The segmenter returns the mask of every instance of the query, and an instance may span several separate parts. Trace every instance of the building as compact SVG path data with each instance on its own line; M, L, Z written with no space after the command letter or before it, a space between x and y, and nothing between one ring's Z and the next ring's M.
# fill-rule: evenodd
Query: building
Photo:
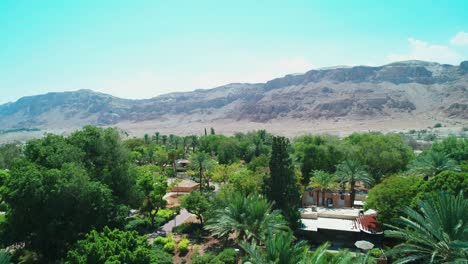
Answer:
M176 170L178 171L182 171L182 172L186 171L187 167L190 165L191 161L186 159L178 159L180 160L176 160Z
M301 213L301 219L302 225L300 234L306 239L313 243L319 245L329 241L333 246L354 248L354 243L359 240L367 240L379 246L383 238L383 230L378 226L376 218L376 211L370 210L364 213L361 209L347 208L339 208L313 207L311 208L304 208L300 209Z
M304 193L302 197L302 205L304 208L309 207L315 205L322 205L326 207L343 208L347 207L351 207L350 193L346 191L331 191L329 190L325 191L325 203L322 203L322 193L320 189L308 188ZM367 190L361 189L356 193L355 197L354 208L362 208L367 197Z
M174 184L171 188L171 192L176 192L187 193L199 188L200 184L191 180L187 179L183 179L181 180L176 180ZM168 182L171 184L173 181ZM171 180L173 179L168 179Z

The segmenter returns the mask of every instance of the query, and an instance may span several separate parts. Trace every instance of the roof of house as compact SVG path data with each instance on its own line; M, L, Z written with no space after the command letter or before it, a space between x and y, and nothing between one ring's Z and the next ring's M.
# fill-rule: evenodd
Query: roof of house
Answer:
M367 233L374 234L382 234L383 232L378 223L376 219L375 215L362 215L358 217L357 222L360 230L361 230Z
M196 182L189 179L182 179L181 181L177 180L176 185L175 183L174 187L194 187L199 185L200 184ZM171 183L175 181L174 179L169 179L169 183Z
M316 219L301 219L304 226L302 229L309 231L318 231L318 229L322 229L335 230L353 232L360 232L360 230L357 226L355 220L342 219L332 218L320 218Z

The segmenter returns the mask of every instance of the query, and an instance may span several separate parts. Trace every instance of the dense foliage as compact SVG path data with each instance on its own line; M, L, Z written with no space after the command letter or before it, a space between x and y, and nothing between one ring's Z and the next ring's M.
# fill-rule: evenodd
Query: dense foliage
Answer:
M202 224L204 223L204 219L203 215L208 211L210 204L207 197L205 196L207 195L200 192L195 191L185 196L181 199L181 206L185 208L190 212L194 214L195 214Z
M399 261L420 258L426 260L425 255L432 254L438 262L463 258L466 239L458 230L465 227L463 210L468 190L468 141L451 136L424 148L422 154L414 155L411 147L418 146L399 134L356 133L342 139L332 136L303 135L292 140L272 135L263 130L229 136L216 134L214 129L207 130L205 135L176 136L156 133L139 138L121 139L127 135L116 129L87 126L67 137L50 134L23 144L16 143L0 146L0 212L0 234L2 247L13 246L12 263L173 263L173 255L197 263L235 263L240 257L246 263L374 263L372 256L379 257L382 251L374 250L372 254L355 256L343 250L335 254L326 253L328 243L311 252L309 246L293 237L300 228L301 195L304 189L316 189L317 201L320 193L324 207L326 192L349 192L352 205L358 190L370 189L365 208L377 210L379 223L392 225L394 243L404 242L391 251L392 257ZM178 203L197 217L196 221L180 223L172 230L178 234L162 237L157 229L175 217L181 211ZM200 255L195 244L216 236L227 250L211 249ZM200 183L198 189L182 196L167 193L181 182ZM410 251L422 246L424 239L441 247L430 247L424 252ZM463 191L465 198L440 198L440 190L453 196ZM451 208L441 208L436 199L442 199ZM395 222L402 214L404 208L405 218ZM233 247L244 249L238 254ZM154 239L154 246L147 244Z
M468 199L465 199L462 193L457 195L445 193L440 193L426 200L420 200L418 203L419 210L414 210L408 207L403 208L404 215L395 223L399 226L389 225L392 230L386 231L386 235L404 240L404 242L394 247L389 253L397 257L396 263L464 263L468 258L468 248L467 244L468 238L468 221Z
M411 205L414 197L416 197L420 190L423 180L417 176L401 176L395 175L384 180L369 191L369 196L366 202L366 208L370 209L374 209L378 211L377 219L382 223L391 223L392 220L399 217L401 208Z
M28 161L21 161L12 170L3 195L5 201L9 206L6 216L7 222L7 229L6 233L9 243L25 243L25 247L40 253L44 259L51 260L63 256L69 246L77 240L82 234L94 229L98 229L108 225L119 226L126 214L119 205L115 203L111 190L105 185L97 181L92 181L81 166L71 163L64 164L61 169L49 169L41 167Z
M270 168L270 176L266 178L264 187L266 196L270 201L274 202L274 207L280 209L294 230L299 226L299 219L300 217L298 209L301 202L301 197L299 181L298 177L297 177L288 151L289 145L289 140L283 137L274 137L273 141L271 158L269 166Z
M115 263L138 264L144 264L157 263L152 260L152 252L144 237L140 237L136 232L131 232L121 231L117 229L112 230L106 227L102 232L92 231L88 234L84 240L79 240L74 248L67 253L67 264L94 264Z

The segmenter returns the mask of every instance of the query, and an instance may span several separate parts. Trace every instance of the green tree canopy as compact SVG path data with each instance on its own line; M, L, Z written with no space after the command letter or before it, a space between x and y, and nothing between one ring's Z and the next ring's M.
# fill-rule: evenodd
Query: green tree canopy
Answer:
M143 213L150 218L152 228L155 227L155 218L159 210L160 209L165 207L167 203L163 198L167 191L168 190L167 179L164 175L158 174L159 168L153 165L148 165L144 166L138 167L135 168L137 175L137 184L142 193L143 197L143 201L140 208Z
M273 137L272 152L269 166L270 168L270 177L266 178L264 186L266 197L274 203L274 207L281 210L293 229L297 228L299 224L299 220L300 216L298 208L301 203L301 195L299 181L297 177L288 150L289 146L289 140L284 137Z
M419 176L403 176L395 175L387 178L370 190L365 205L366 209L374 209L378 212L377 219L382 223L389 223L394 219L399 217L401 209L406 206L410 206L414 197L416 197L420 190L420 187L424 181Z
M15 143L3 144L5 145L0 145L0 169L11 169L12 165L14 164L14 160L22 156L22 147L20 143L18 142L13 142Z
M63 256L68 246L76 241L83 234L94 228L101 228L106 225L119 225L123 217L121 208L115 203L110 189L102 183L90 180L85 170L79 165L71 163L64 164L61 169L45 169L27 161L22 161L15 165L11 172L11 176L7 182L3 195L5 201L9 206L6 216L7 222L7 233L11 243L24 243L26 249L30 249L40 254L43 260L52 261Z
M434 142L433 147L432 145L432 150L436 152L440 152L445 154L451 159L459 163L468 160L468 139L464 138L458 138L454 135L451 135L439 142Z
M137 192L136 187L136 179L129 173L130 161L129 153L122 142L118 130L111 128L104 129L90 126L86 126L81 130L74 133L67 140L75 147L77 147L84 152L83 163L91 178L98 180L107 185L112 191L117 200L124 204L130 204L136 206L140 203L134 196Z
M410 170L412 172L424 176L425 180L440 173L447 170L458 171L459 169L455 161L449 158L449 155L442 152L438 152L430 150L421 154L411 163Z
M139 264L144 264L157 263L152 259L154 258L145 237L140 237L136 231L121 231L117 229L112 230L107 227L105 227L101 233L94 230L87 234L85 239L78 241L75 247L67 253L67 257L66 264L108 264L112 263Z
M303 184L306 185L309 183L310 173L315 170L320 170L331 173L335 172L336 166L338 164L346 158L347 148L345 145L338 137L328 136L305 135L297 138L294 141L294 152L296 159L300 166L303 179Z
M196 191L192 191L191 193L181 198L181 206L187 209L190 213L195 214L202 224L204 223L204 215L208 210L210 206L210 204L206 194Z
M400 135L396 134L364 133L354 133L344 140L351 145L351 154L353 158L358 160L361 164L366 166L369 173L373 178L375 182L378 183L385 176L405 170L408 164L413 158L413 150L408 146Z
M51 134L47 134L44 138L31 140L27 142L24 152L26 158L30 161L45 168L54 169L60 169L64 163L71 163L69 162L81 163L85 154L82 149L68 142L68 140L62 136Z
M413 204L416 204L418 200L423 199L427 199L427 196L433 196L442 191L453 194L457 194L461 191L463 191L464 195L468 197L468 172L443 171L435 176L426 181L421 185L419 194L413 199Z

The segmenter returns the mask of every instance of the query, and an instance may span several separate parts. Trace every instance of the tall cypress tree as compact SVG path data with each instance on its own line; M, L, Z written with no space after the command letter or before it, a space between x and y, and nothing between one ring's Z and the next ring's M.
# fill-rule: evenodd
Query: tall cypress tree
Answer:
M284 215L291 225L291 228L296 229L299 225L300 214L298 210L301 200L300 188L298 184L298 180L295 173L293 164L288 152L289 140L284 137L273 137L272 148L272 152L269 166L270 168L270 177L265 180L265 195L269 200L274 202L276 208L282 210Z

